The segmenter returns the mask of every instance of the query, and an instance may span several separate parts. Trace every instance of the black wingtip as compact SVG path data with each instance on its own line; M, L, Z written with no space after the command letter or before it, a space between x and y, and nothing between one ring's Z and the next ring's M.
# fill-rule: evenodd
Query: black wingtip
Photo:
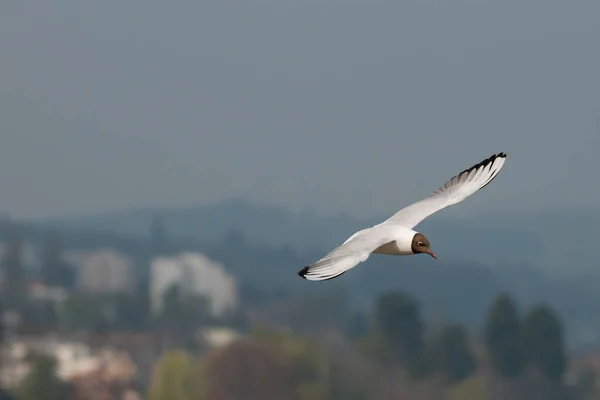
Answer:
M459 176L463 174L468 173L483 166L486 166L493 162L498 158L506 158L507 154L503 152L499 152L501 153L494 154L488 158L463 171L459 174L457 175Z
M309 267L307 266L303 268L298 272L298 275L302 277L304 279L306 279L305 275L308 273L309 269Z

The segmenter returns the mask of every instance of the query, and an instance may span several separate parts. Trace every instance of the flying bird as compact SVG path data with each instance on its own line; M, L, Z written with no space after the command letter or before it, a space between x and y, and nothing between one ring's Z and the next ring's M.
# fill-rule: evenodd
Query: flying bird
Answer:
M412 229L429 216L449 206L459 203L487 185L496 177L505 163L506 153L498 153L463 171L449 180L426 198L402 209L385 221L372 227L358 231L348 238L344 243L316 262L301 269L298 274L305 279L314 281L327 280L337 277L364 261L372 254L396 255L401 256L420 254L427 254L437 260L437 256L431 249L429 240L421 233Z

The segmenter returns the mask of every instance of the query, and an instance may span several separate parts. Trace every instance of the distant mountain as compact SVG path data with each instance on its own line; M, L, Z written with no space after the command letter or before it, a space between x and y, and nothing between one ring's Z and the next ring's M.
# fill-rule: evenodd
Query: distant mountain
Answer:
M325 216L310 212L293 212L284 207L264 204L258 204L238 199L231 199L211 205L183 208L137 209L75 219L45 221L42 226L73 230L99 231L140 238L148 238L153 221L161 221L165 228L166 234L173 238L207 242L214 242L233 232L241 233L249 243L274 247L285 246L301 251L318 249L324 251L340 243L356 230L377 223L388 217L360 219L345 215ZM557 271L576 271L600 265L600 259L594 245L594 238L600 237L600 210L568 210L548 211L532 214L502 215L477 215L467 219L449 218L441 214L424 221L418 228L430 238L438 255L446 259L480 262L489 265L499 264L526 265Z
M230 199L213 205L183 208L166 209L137 209L95 216L45 222L44 225L66 228L109 231L139 237L147 237L154 221L158 219L164 224L167 232L173 238L190 238L206 241L214 241L233 231L243 233L251 243L275 245L289 244L295 247L320 246L324 243L332 243L340 240L340 235L357 229L368 222L342 215L336 216L320 216L310 212L296 213L289 210L285 207L253 203L244 200Z
M134 210L76 219L26 224L24 228L28 239L40 244L52 229L57 231L69 249L111 246L135 257L143 266L152 251L149 233L171 236L172 251L196 250L223 264L238 279L242 297L262 307L276 307L280 302L323 295L336 288L344 290L354 308L369 309L374 298L387 290L410 291L422 301L424 313L429 316L440 314L449 319L465 322L474 327L481 324L490 301L500 291L511 291L524 307L542 301L551 304L567 320L569 341L575 346L600 343L600 326L592 316L598 313L598 297L596 283L600 277L599 258L595 249L595 239L600 236L600 212L592 210L565 210L513 215L479 215L468 218L450 218L442 214L426 220L419 227L430 239L440 259L435 261L421 255L405 259L375 255L354 271L324 285L300 279L296 274L301 267L321 256L357 229L374 224L386 218L360 219L342 215L324 216L309 212L299 213L279 207L231 199L214 205L179 209ZM0 235L6 235L6 221L0 220ZM157 229L157 219L163 222L166 230Z

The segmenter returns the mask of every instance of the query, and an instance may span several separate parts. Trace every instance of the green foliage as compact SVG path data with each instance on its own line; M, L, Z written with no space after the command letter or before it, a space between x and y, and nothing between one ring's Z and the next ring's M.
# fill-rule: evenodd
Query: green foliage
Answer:
M289 360L298 382L302 382L313 388L319 383L325 380L328 372L328 361L326 352L322 351L306 338L290 333L285 334L277 331L255 327L251 332L251 336L266 344Z
M563 339L563 330L561 322L558 317L552 310L545 306L536 306L527 315L523 324L523 340L525 351L526 359L529 364L535 367L541 372L550 380L556 382L560 380L566 369L566 364L565 347Z
M166 353L156 365L153 373L151 385L148 392L148 400L197 400L203 398L202 394L204 390L202 376L199 364L182 351L175 350Z
M107 296L91 294L84 294L82 293L73 295L64 302L63 307L62 323L71 329L80 329L93 330L107 320L104 311L108 303Z
M163 309L161 315L162 322L170 323L174 326L194 324L199 324L204 322L208 322L211 318L208 298L196 295L184 293L178 285L173 285L164 293Z
M32 363L30 372L20 384L16 391L20 400L39 400L43 394L44 400L63 400L66 396L67 387L56 375L56 361L53 357L37 354Z
M470 348L466 332L463 326L455 324L450 324L442 327L434 336L429 346L428 351L432 365L437 370L443 372L451 383L462 381L474 372L476 368L476 360Z
M172 285L164 294L163 308L159 316L157 321L162 328L167 330L182 342L187 344L193 347L195 333L198 328L204 324L212 322L213 320L209 307L209 301L206 297L184 293L178 285Z
M404 293L392 292L381 296L376 305L376 318L383 338L388 347L386 361L393 364L402 363L406 366L413 375L417 375L423 372L424 341L423 339L424 327L420 313L420 308L418 302L409 295Z
M341 359L315 342L292 333L284 333L268 329L255 327L250 335L261 342L266 344L287 360L293 378L298 398L302 400L355 399L365 390L364 383L359 379L348 380L348 375L352 362L348 358Z
M147 323L147 310L142 297L131 294L110 294L78 293L72 295L63 303L60 316L60 324L69 329L79 329L93 331L105 328L116 330L122 329L129 330L143 329Z
M484 384L481 378L476 376L471 377L451 387L449 391L450 397L453 400L486 400L485 388Z
M389 356L389 354L386 341L382 333L378 331L372 332L362 337L356 344L361 353L362 353L377 361L382 360L386 360Z
M308 382L306 383L301 383L298 390L300 395L298 396L300 400L331 400L330 389L325 384L318 382Z
M144 296L137 293L111 294L83 293L77 293L70 296L61 307L60 323L68 329L96 330L106 328L113 330L139 330L148 329L150 322L148 304ZM170 332L182 340L193 337L197 328L203 324L212 320L207 300L202 296L184 295L176 288L172 288L166 295L163 311L154 322L157 326Z
M508 294L503 293L497 296L491 305L488 313L484 331L484 337L491 363L493 369L501 375L508 377L516 377L520 375L522 371L524 362L521 335L521 325L516 307Z

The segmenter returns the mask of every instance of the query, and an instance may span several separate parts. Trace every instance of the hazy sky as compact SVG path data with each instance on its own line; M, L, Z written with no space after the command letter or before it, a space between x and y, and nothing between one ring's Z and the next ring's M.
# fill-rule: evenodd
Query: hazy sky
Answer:
M495 152L506 151L510 156L500 177L456 212L506 212L551 207L594 206L600 203L598 150L600 145L600 3L596 0L449 0L409 1L341 0L69 1L6 1L0 7L0 210L21 217L36 218L143 206L206 203L234 196L329 212L348 211L360 216L391 212L430 193L454 174Z

